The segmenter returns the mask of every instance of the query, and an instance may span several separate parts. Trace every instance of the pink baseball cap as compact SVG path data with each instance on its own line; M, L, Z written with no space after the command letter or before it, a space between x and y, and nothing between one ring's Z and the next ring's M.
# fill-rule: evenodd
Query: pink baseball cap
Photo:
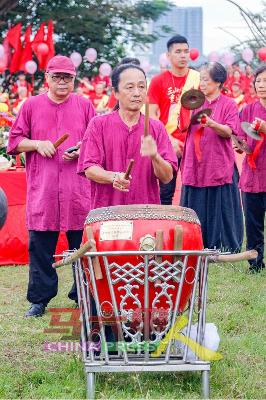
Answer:
M231 85L236 85L240 87L241 86L240 82L235 81L231 83L233 84Z
M47 65L46 72L55 73L65 73L70 74L76 76L76 72L75 67L73 63L70 58L60 55L54 56L56 57L51 58Z

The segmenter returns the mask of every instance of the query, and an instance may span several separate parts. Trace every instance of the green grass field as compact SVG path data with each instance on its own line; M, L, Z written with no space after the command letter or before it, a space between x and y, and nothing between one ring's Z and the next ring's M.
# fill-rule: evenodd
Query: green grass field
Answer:
M26 297L28 270L28 266L8 266L0 268L0 399L84 399L86 395L83 364L81 360L81 354L66 352L44 352L44 341L59 341L61 334L45 334L43 330L49 328L50 316L48 311L42 318L24 319L24 313L29 307ZM250 276L245 274L246 264L238 263L237 270L225 264L223 269L213 265L210 266L207 318L207 322L212 322L217 325L221 340L218 352L223 355L223 360L212 362L211 375L211 398L262 399L266 397L265 380L266 374L265 325L265 271L259 274ZM201 398L201 373L144 373L142 374L96 374L96 399L194 399ZM50 302L50 307L72 307L72 302L66 297L72 281L71 269L67 266L58 270L59 278L59 295Z

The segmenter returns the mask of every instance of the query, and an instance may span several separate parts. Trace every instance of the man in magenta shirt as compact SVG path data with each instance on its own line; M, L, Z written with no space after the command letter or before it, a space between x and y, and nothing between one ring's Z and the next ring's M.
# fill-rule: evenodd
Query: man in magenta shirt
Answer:
M90 209L90 184L76 174L79 154L79 150L69 154L64 151L68 148L75 145L80 146L86 129L90 121L96 114L93 106L89 100L76 95L72 93L76 73L74 65L69 58L62 56L56 56L49 61L45 77L49 85L49 91L44 94L27 99L21 108L10 132L8 147L8 153L15 155L21 152L26 152L27 192L27 198L26 221L29 232L29 279L27 298L32 304L26 315L36 317L43 314L48 303L57 294L58 280L56 271L52 267L53 258L60 230L66 233L70 249L78 248L81 242L85 218ZM69 134L68 139L55 150L54 143L65 133ZM69 294L70 298L77 301L75 282Z
M171 180L177 169L177 160L164 125L159 121L149 119L149 136L144 137L145 117L140 111L146 97L146 79L144 71L138 65L126 64L119 67L113 72L112 81L115 95L119 103L119 109L111 114L100 116L92 120L88 127L82 143L79 161L78 172L85 175L91 181L91 187L93 195L92 202L92 208L104 207L116 205L135 204L160 204L159 188L157 178L165 183ZM125 172L130 159L134 159L134 164L131 174L133 179L125 179Z

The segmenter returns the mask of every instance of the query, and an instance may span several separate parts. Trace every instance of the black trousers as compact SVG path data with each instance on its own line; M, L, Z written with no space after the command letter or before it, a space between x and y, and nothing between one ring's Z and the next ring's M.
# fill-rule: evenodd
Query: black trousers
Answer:
M167 184L162 183L164 182L159 181L160 189L160 194L161 204L164 205L172 205L172 201L174 196L176 185L176 176ZM181 157L179 158L178 159L178 169L179 169L182 157Z
M264 218L266 210L266 192L254 193L250 193L242 191L242 200L245 218L246 233L247 239L246 249L249 250L255 249L258 253L258 259L249 260L250 266L259 266L264 267L265 265L263 261L264 247Z
M29 254L29 280L27 296L27 300L32 303L42 303L47 305L51 299L57 295L58 287L58 277L56 271L52 266L57 243L59 235L59 231L37 231L29 230L29 242L28 246ZM69 249L79 249L82 240L83 230L79 230L77 231L70 231L66 232L67 239L69 245ZM67 297L77 302L77 293L74 270L73 268L74 283Z

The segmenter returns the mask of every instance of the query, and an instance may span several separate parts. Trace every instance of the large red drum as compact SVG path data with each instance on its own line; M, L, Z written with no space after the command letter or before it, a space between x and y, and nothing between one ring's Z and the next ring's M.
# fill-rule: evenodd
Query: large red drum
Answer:
M181 225L182 237L181 247L174 250L203 250L203 244L200 223L196 214L193 210L182 207L155 205L125 205L92 210L88 215L85 224L83 243L93 236L96 242L97 251L105 252L110 251L137 251L141 249L141 243L147 244L149 250L154 242L158 250L173 250L176 227ZM135 266L143 264L143 258L139 256L109 256L108 260L109 264L115 263L110 270L112 281L118 307L128 310L144 307L144 287L141 283L144 278L144 268ZM181 274L182 265L174 264L173 256L164 256L159 263L149 267L149 308L169 308L169 301L175 301L179 283L177 270ZM179 305L179 312L184 311L193 287L192 283L195 276L195 269L197 260L197 256L190 256L186 268L186 273ZM102 277L96 281L99 299L102 311L109 310L112 303L109 285L103 258L99 256ZM158 284L167 284L167 290L161 286L167 295L159 296ZM90 277L87 269L88 263L84 257L87 279L90 283ZM162 246L158 248L159 230L161 232ZM159 264L165 261L169 261L164 265ZM161 278L154 276L159 273ZM121 299L124 304L120 307Z

